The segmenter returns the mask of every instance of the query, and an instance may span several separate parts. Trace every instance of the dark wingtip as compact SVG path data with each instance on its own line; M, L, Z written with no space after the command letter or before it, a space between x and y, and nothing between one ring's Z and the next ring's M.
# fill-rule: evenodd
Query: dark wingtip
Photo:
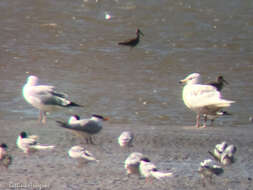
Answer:
M82 105L72 102L71 103L66 106L68 107L84 107Z
M61 121L56 121L57 124L61 127L67 128L66 127L66 123Z

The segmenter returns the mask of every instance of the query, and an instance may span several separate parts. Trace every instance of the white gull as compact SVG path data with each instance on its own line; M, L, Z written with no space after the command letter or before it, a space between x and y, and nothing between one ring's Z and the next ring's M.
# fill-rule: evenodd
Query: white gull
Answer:
M194 73L189 75L184 79L179 82L187 84L184 86L182 96L183 94L183 100L186 106L197 114L196 119L196 127L200 127L200 118L203 114L214 115L218 111L225 107L230 107L230 105L235 102L233 101L222 99L220 92L214 87L210 85L206 85L200 84L200 74L198 73ZM205 123L203 127L207 126L205 125Z

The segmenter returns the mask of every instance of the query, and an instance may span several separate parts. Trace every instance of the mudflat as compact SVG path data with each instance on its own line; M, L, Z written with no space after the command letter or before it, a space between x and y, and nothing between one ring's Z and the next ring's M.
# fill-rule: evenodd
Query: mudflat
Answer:
M72 133L57 126L54 120L50 120L44 125L40 124L35 120L22 120L18 121L4 120L0 120L0 143L5 142L9 147L9 151L13 158L13 162L7 171L1 167L0 184L0 189L51 189L55 190L106 189L118 189L122 190L145 189L173 189L177 190L208 189L225 190L223 189L238 190L253 189L253 184L252 180L253 172L253 166L252 162L253 154L253 128L250 126L239 127L227 126L215 126L199 129L192 126L168 126L164 125L158 126L138 124L139 123L129 124L106 123L101 133L97 135L95 141L97 145L86 145L84 141L76 138ZM236 158L236 162L229 166L224 167L224 173L220 176L215 176L211 182L204 182L201 178L198 172L199 163L204 160L212 157L208 154L208 150L212 150L216 144L220 143L226 140L229 144L233 144L237 147ZM162 181L153 179L150 183L138 176L132 176L128 177L124 168L124 161L131 152L140 152L148 156L155 165L162 171L174 173L173 177L164 178ZM21 131L26 131L30 134L35 134L40 136L39 141L42 144L55 145L56 149L41 151L30 155L26 155L16 147L16 139ZM73 146L80 144L87 148L100 161L99 163L93 162L80 166L78 162L68 157L67 151ZM131 130L135 135L134 146L130 148L120 148L117 142L117 138L123 130Z

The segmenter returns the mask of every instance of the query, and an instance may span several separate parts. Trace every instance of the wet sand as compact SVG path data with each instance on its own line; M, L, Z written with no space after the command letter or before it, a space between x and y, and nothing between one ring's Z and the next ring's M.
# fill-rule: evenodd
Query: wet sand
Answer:
M253 171L252 159L253 157L253 131L250 126L244 127L216 126L203 129L196 129L190 126L151 126L140 124L128 124L124 125L110 122L106 123L101 133L96 136L96 145L84 145L101 161L98 163L89 163L82 167L79 167L77 161L69 158L67 152L71 146L80 144L80 140L75 138L71 133L57 126L54 120L48 120L46 125L39 124L37 120L31 120L27 121L23 120L18 121L0 120L0 136L1 142L6 142L13 157L13 163L7 171L2 170L0 177L0 189L51 189L55 190L106 189L118 189L122 190L137 189L173 189L177 190L198 189L213 189L248 190L253 189L252 177ZM237 146L236 161L233 165L224 168L224 175L214 178L213 183L207 183L205 187L197 171L200 162L210 157L207 151L212 150L214 146L224 140ZM160 181L156 180L149 183L137 176L127 177L124 168L124 161L129 154L134 151L142 152L150 157L151 161L157 165L160 170L165 171L172 171L174 176ZM23 130L27 131L31 134L36 134L40 136L39 142L43 144L53 144L57 146L56 150L36 152L30 156L26 155L17 148L15 143L17 135ZM134 147L127 149L121 149L117 143L117 138L123 130L130 130L135 133Z

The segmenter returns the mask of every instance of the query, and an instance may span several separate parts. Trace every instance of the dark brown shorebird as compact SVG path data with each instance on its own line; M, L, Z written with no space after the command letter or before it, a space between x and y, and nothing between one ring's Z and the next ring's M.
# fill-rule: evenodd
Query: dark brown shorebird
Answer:
M206 84L214 86L218 91L221 91L223 88L224 84L230 84L222 77L224 76L218 76L216 81L210 82Z
M140 39L140 35L144 36L144 35L139 28L138 30L137 28L136 36L137 34L136 38L131 39L124 41L118 43L118 45L122 45L131 47L132 49L134 47L139 43Z

